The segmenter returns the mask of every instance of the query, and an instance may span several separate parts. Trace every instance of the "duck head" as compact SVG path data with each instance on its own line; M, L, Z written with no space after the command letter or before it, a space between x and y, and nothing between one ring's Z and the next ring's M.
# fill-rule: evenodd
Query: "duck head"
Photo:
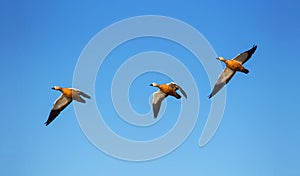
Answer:
M224 62L227 60L222 57L219 57L215 59L222 61L223 62Z
M57 86L55 86L50 89L57 90L61 90L61 87Z
M160 85L154 82L150 84L150 86L157 87Z

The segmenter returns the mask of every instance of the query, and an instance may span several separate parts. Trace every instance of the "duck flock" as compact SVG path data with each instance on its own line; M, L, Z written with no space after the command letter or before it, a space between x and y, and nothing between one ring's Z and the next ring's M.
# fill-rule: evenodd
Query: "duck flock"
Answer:
M229 82L236 72L242 72L248 75L249 71L242 65L248 61L256 50L258 46L254 45L250 50L243 52L239 54L235 57L233 59L227 60L222 57L216 58L226 64L226 66L223 71L219 76L212 91L208 97L211 98L215 95ZM52 89L62 92L60 96L54 103L47 120L44 125L48 126L73 100L83 103L87 102L81 97L90 99L91 97L82 91L74 88L62 88L58 86L54 86ZM157 118L160 109L161 103L168 95L172 96L180 100L181 95L177 93L178 89L184 97L187 98L187 94L180 86L173 82L169 83L159 84L155 82L149 85L160 89L153 93L152 100L152 104L153 114L154 118Z

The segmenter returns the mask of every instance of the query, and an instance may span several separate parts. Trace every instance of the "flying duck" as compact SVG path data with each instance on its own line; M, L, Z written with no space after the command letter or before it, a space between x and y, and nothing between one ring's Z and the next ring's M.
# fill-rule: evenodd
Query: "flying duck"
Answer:
M154 118L157 118L158 113L160 109L161 103L168 95L175 97L178 99L179 99L182 97L175 91L179 89L182 94L185 98L187 98L187 94L185 92L180 86L173 82L166 84L158 84L154 82L155 83L150 84L150 86L157 87L160 89L157 92L153 93L152 104L154 116Z
M87 102L80 96L82 96L89 99L91 98L90 96L79 90L74 88L62 88L58 86L55 86L51 89L60 91L62 93L60 97L55 101L48 118L45 124L47 126L59 115L61 111L67 107L72 101L73 100L75 100L79 102L83 103Z
M250 72L242 65L249 60L255 51L257 47L255 44L251 49L242 53L241 53L234 58L230 60L227 60L222 57L218 57L217 59L225 63L226 65L226 67L220 75L209 97L210 98L216 94L223 86L229 82L236 72L237 71L242 72L246 74L247 74Z

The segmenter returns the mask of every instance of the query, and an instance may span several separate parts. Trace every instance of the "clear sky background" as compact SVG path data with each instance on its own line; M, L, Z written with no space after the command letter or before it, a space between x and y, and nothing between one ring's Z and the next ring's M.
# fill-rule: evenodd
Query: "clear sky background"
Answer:
M292 176L300 175L300 109L299 57L300 19L300 2L295 0L265 1L258 0L246 1L229 0L225 1L185 1L181 2L171 1L114 1L51 1L47 2L35 1L1 0L0 5L0 50L1 66L0 73L2 98L0 116L0 175L25 176L71 175L75 176L88 175L150 175L198 175L213 176L217 175L244 176L262 175L279 176L283 175ZM80 128L72 106L67 107L53 123L46 128L43 124L47 118L52 105L60 93L49 89L56 84L65 87L72 86L73 72L80 54L87 43L94 35L109 25L126 18L141 15L164 15L184 21L202 33L214 48L217 54L226 58L230 58L241 52L251 48L253 44L257 44L258 48L252 59L244 65L251 71L248 75L236 74L227 87L227 104L221 124L214 138L204 147L200 148L198 144L199 137L204 126L211 102L207 97L211 89L202 66L193 59L191 55L177 45L153 39L128 43L112 54L110 60L118 64L137 53L150 50L163 51L179 57L193 73L200 89L201 108L197 123L191 134L181 146L166 156L155 160L143 162L130 162L112 158L96 148L86 137ZM100 89L96 97L99 108L103 107L103 112L106 116L105 121L118 133L133 139L150 139L169 130L176 121L172 114L168 115L168 109L180 106L180 102L172 98L168 99L167 111L161 123L165 123L152 135L144 130L146 137L136 135L134 130L124 123L116 121L117 115L113 110L109 92L109 85L105 85L111 78L113 71L109 72L112 62L105 62L97 77L96 88ZM140 93L131 91L132 97L141 97L133 102L133 107L140 113L149 111L148 97L157 89L148 86L152 81L167 82L171 80L161 75L149 74L137 79L131 88L136 89L146 86Z

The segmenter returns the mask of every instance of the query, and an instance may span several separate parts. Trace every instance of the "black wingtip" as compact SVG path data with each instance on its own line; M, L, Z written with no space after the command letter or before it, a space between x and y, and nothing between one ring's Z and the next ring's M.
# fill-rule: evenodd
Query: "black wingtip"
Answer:
M212 98L212 94L211 93L208 97L210 100Z
M257 45L254 44L252 48L247 51L247 52L251 58L252 53L253 55L256 50L257 48Z
M53 119L54 121L56 117L60 114L61 110L60 109L54 110L52 109L50 112L49 116L47 120L44 124L47 126L51 123L53 122Z

